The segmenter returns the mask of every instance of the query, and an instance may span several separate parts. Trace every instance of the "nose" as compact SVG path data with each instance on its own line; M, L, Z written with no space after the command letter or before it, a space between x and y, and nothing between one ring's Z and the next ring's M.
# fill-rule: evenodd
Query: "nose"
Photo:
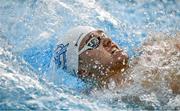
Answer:
M103 46L106 47L111 47L112 41L110 38L103 38Z
M113 42L112 41L110 38L103 38L103 46L107 48L111 48L116 47L117 48L121 51L123 50L118 48L118 46Z

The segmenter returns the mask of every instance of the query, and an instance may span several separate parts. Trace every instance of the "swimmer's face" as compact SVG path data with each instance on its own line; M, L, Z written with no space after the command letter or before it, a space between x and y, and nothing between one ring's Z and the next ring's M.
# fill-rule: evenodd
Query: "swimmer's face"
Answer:
M78 72L79 70L79 76L84 79L99 80L101 80L109 77L115 74L120 74L125 71L125 70L127 67L128 57L126 53L119 47L109 38L107 37L103 31L99 30L95 31L94 31L86 35L83 39L80 44L79 51L80 51L79 60L79 67Z

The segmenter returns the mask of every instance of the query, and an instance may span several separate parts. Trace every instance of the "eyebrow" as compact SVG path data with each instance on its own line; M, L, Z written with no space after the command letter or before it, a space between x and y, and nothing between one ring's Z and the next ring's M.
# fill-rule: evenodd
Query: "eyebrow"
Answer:
M88 36L88 38L85 42L86 45L88 42L93 36L90 36L94 33L89 33Z
M104 33L105 35L104 31L100 30L96 30L97 34L95 34L91 32L88 34L89 37L85 42L86 45L91 38L92 38L91 35L98 35Z
M104 31L102 30L97 30L98 33L104 33Z

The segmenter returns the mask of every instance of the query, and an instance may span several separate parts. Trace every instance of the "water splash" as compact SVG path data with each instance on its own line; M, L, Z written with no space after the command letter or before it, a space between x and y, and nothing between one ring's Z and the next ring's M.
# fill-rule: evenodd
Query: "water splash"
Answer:
M31 109L50 110L54 109L69 110L75 109L94 110L111 110L128 109L133 110L133 108L141 109L178 109L179 101L179 95L174 96L166 81L170 80L166 75L175 73L179 75L179 55L170 39L166 39L161 36L157 39L155 33L155 39L147 39L148 42L142 46L142 44L148 37L148 32L153 32L157 33L161 32L168 33L172 37L174 32L179 31L180 27L180 2L177 0L160 0L156 1L152 0L148 1L128 0L129 1L117 0L113 1L103 0L84 0L86 1L78 0L71 1L63 0L28 0L24 1L20 0L12 1L14 0L0 0L0 30L2 35L0 37L0 72L2 73L0 76L0 109ZM62 37L66 30L77 25L88 25L97 27L103 29L111 36L113 40L125 49L131 57L138 57L139 62L135 65L136 59L132 60L132 69L127 73L131 74L135 81L134 85L112 91L103 91L97 92L92 96L88 97L77 92L62 85L56 86L42 79L43 75L47 74L52 54L57 38ZM150 73L156 75L161 74L155 78L147 76ZM140 80L150 78L150 80L141 84ZM179 35L172 41L179 41ZM158 82L153 82L154 79L159 79ZM153 86L150 88L144 89L144 87ZM142 49L138 50L140 46Z

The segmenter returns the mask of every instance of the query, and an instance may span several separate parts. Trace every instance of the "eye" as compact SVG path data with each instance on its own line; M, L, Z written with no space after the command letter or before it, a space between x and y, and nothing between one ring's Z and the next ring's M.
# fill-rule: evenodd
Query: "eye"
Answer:
M90 47L95 48L97 48L98 47L100 43L100 39L99 39L95 37L93 37L89 42L87 45Z

